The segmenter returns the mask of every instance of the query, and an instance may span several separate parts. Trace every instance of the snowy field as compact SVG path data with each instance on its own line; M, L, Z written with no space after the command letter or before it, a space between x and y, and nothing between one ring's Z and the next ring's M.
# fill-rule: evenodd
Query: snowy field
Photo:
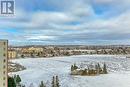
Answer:
M81 56L62 57L46 58L34 58L20 59L10 60L13 62L18 63L26 67L27 69L25 70L13 73L9 73L11 74L9 75L18 74L20 75L22 79L22 83L26 85L26 87L29 87L30 84L33 83L34 87L38 87L38 84L42 81L44 81L47 85L47 87L51 87L50 85L52 80L52 76L54 75L58 75L60 81L61 87L130 87L130 59L128 59L123 56L102 55L91 55L93 56L87 55L83 55ZM81 64L81 63L85 64L89 63L93 63L95 62L106 63L109 71L109 74L107 74L96 76L71 76L70 73L70 66L75 63L77 64Z

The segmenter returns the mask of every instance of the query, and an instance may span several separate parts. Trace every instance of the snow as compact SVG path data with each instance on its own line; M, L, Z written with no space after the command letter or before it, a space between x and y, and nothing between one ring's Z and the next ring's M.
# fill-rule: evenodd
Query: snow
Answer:
M130 59L126 58L125 59L125 56L102 55L82 55L78 56L61 57L45 58L33 58L19 59L9 60L15 63L18 63L26 67L27 69L25 70L13 73L8 73L11 75L18 74L20 75L22 79L22 83L26 85L26 87L29 87L30 84L33 83L34 87L38 87L38 84L42 81L48 84L48 86L46 87L50 87L53 74L54 75L58 75L60 81L61 87L130 87ZM71 76L70 73L70 66L75 63L81 65L79 64L98 63L96 62L104 63L104 61L107 65L109 72L109 74L107 74L96 76Z

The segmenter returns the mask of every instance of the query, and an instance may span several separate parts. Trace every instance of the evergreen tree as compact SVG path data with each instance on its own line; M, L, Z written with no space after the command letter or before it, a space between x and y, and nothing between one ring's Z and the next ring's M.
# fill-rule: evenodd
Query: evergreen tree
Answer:
M101 69L99 62L98 65L98 70L100 75L102 72L102 67Z
M52 87L55 87L55 77L53 75L52 83Z
M74 69L74 66L72 64L71 66L71 71L75 70Z
M43 82L42 80L41 83L39 87L46 87Z
M60 87L59 83L59 79L57 75L56 77L56 87Z
M78 67L76 65L75 63L73 67L74 67L74 70L78 69Z
M95 65L96 73L97 74L99 74L99 70L98 65Z
M13 76L15 83L16 85L16 80L17 76L15 74L14 77Z
M10 77L8 77L8 87L16 87L15 80L14 82L14 78Z
M107 70L106 64L104 63L103 69L103 73L106 74L108 73Z
M19 75L17 75L16 80L16 84L19 84L21 81L21 79Z

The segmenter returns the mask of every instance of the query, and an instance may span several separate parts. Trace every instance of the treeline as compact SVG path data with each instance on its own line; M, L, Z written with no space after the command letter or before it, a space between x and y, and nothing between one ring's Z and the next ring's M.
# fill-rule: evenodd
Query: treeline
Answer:
M42 57L48 57L63 56L79 55L95 54L108 54L112 55L125 54L130 54L130 46L122 46L124 45L120 46L116 45L115 46L109 45L111 46L84 46L86 45L82 46L77 46L79 45L71 46L68 45L64 46L31 46L15 47L17 48L13 47L8 48L11 49L15 50L17 54L16 57L16 58L33 57L31 58ZM35 48L33 49L28 49L30 48Z
M53 76L52 80L51 87L60 87L59 80L58 76ZM39 86L40 87L48 87L46 85L42 80Z
M21 79L19 75L15 75L12 77L8 76L8 87L27 87L25 85L21 84ZM58 76L53 76L51 84L51 87L60 87L59 78ZM47 87L45 83L42 81L41 82L38 87ZM32 83L28 86L30 87L34 87L33 83Z
M72 50L68 48L69 49L60 50L62 49L56 48L51 48L49 49L44 49L43 51L37 52L30 52L32 53L28 52L24 52L20 54L22 56L19 56L23 58L26 57L30 57L34 58L39 57L49 57L64 56L79 55L83 55L92 54L90 55L95 54L103 54L114 55L125 54L123 55L128 54L130 54L130 49L117 48L116 50L116 48L110 49L92 49L94 50L88 49L83 50L79 49L75 50L75 49Z
M15 75L12 77L8 76L8 87L25 87L25 85L21 85L20 81L21 83L21 79L19 75Z

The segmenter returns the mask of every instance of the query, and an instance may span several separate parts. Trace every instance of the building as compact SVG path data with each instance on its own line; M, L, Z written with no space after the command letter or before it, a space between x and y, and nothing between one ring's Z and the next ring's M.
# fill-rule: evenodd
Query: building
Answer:
M8 41L6 40L0 40L0 87L7 87L8 82L8 78L7 75L8 77L7 73L8 75L7 68L8 64L7 66L8 61L7 56L8 56L7 51L8 53L7 49L8 51Z
M17 52L13 49L9 49L8 52L8 59L13 59L17 58Z
M43 52L43 48L41 47L31 47L27 50L31 53L36 53Z
M24 47L23 49L22 47L21 54L22 55L25 57L35 57L42 52L43 52L43 48L41 47Z

